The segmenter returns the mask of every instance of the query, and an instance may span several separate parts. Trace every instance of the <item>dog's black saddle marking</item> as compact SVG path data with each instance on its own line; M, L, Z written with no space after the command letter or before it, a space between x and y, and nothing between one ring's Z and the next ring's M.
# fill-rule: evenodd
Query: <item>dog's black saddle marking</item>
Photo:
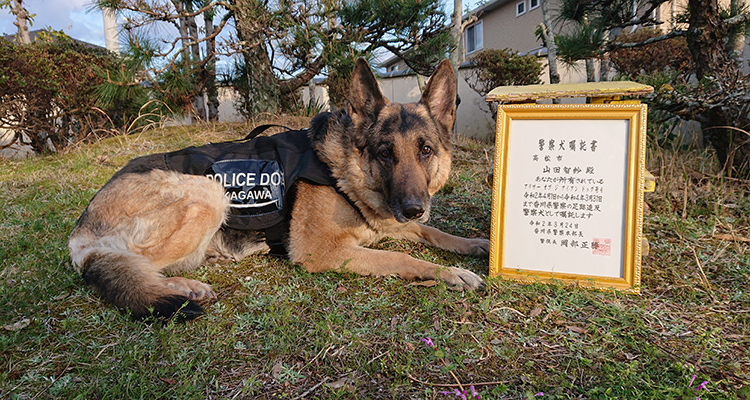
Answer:
M114 176L129 173L143 173L155 169L171 170L188 174L206 176L222 183L232 204L225 226L234 229L264 231L272 254L286 255L286 249L283 243L288 231L288 225L294 193L291 189L298 180L305 180L314 184L336 187L336 183L327 165L318 158L312 146L307 130L290 130L270 136L252 137L273 125L265 125L257 128L243 140L208 144L197 147L193 146L177 151L140 157L130 162Z

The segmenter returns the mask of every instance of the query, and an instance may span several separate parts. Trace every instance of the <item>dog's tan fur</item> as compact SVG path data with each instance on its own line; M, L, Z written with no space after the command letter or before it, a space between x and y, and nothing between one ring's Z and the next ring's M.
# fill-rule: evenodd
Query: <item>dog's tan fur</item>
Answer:
M385 237L411 240L462 254L486 255L490 249L488 240L460 238L421 224L429 218L430 199L447 181L451 165L450 134L454 120L456 91L453 70L446 61L441 64L431 78L420 102L411 104L390 103L383 97L367 64L360 59L353 73L350 94L351 110L332 115L323 128L311 131L312 144L318 155L329 167L339 189L299 181L296 187L296 200L292 209L287 246L291 262L304 266L309 273L333 270L380 276L393 275L406 279L441 279L452 287L473 289L482 286L481 277L465 269L441 266L400 253L366 248ZM207 258L237 260L268 249L259 234L221 229L230 205L221 185L204 177L159 170L141 174L118 174L99 191L79 220L70 237L71 258L78 271L104 297L119 307L130 309L135 317L153 313L170 316L180 304L188 302L183 312L188 316L201 312L198 304L214 297L211 287L204 283L171 275L194 268Z

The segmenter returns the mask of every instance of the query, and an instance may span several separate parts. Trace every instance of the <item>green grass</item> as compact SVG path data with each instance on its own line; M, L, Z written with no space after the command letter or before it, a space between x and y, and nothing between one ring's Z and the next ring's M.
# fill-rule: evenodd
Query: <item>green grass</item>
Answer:
M750 237L750 197L747 182L720 179L710 167L711 153L650 151L649 169L658 176L657 192L648 194L644 233L651 243L651 253L643 259L641 295L579 289L561 284L519 284L492 278L481 292L454 292L439 284L430 288L391 278L376 278L334 273L312 274L275 257L257 256L232 265L206 265L189 276L211 283L219 296L202 318L189 323L132 321L94 295L70 266L66 238L91 196L123 163L137 155L244 136L245 125L220 125L200 128L181 127L149 131L136 136L114 138L52 156L22 161L0 160L0 327L0 375L0 398L45 399L173 398L178 399L310 398L331 399L448 399L458 380L467 389L472 383L483 399L723 399L750 398L750 246L739 239ZM491 193L486 183L488 144L462 140L457 143L451 182L435 197L432 224L448 232L471 237L485 237L489 234ZM460 256L402 241L386 240L378 246L447 265L464 267L487 275L487 259ZM438 348L429 348L420 339L430 337ZM694 390L703 380L709 382L699 393Z

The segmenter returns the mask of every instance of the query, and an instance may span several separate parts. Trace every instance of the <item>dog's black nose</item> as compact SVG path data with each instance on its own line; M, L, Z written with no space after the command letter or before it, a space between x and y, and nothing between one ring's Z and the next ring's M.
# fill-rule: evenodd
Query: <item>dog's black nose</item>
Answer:
M424 214L425 210L421 204L404 204L403 209L403 215L408 219L415 219L420 217Z

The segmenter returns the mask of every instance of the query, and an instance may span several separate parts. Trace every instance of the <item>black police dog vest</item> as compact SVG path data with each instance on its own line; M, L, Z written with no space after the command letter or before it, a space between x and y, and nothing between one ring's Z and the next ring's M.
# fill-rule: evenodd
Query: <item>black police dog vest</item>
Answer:
M116 176L127 173L143 173L155 169L170 170L188 174L205 176L222 184L226 195L231 201L229 214L225 226L240 230L262 230L266 232L266 239L273 252L279 254L280 236L288 227L288 218L291 207L289 191L298 180L302 179L318 185L335 186L335 181L331 176L328 166L319 159L312 147L306 130L291 130L270 136L256 137L248 140L206 144L198 147L193 146L177 151L140 157L130 161ZM248 137L259 133L257 128Z
M257 137L248 141L236 142L213 143L197 147L191 147L165 154L166 163L169 169L189 174L205 176L222 184L231 201L230 210L226 224L230 228L244 230L261 230L277 224L287 216L286 197L288 191L298 179L303 179L316 184L332 186L336 184L331 176L328 168L317 156L312 148L306 130L282 132L268 137Z

